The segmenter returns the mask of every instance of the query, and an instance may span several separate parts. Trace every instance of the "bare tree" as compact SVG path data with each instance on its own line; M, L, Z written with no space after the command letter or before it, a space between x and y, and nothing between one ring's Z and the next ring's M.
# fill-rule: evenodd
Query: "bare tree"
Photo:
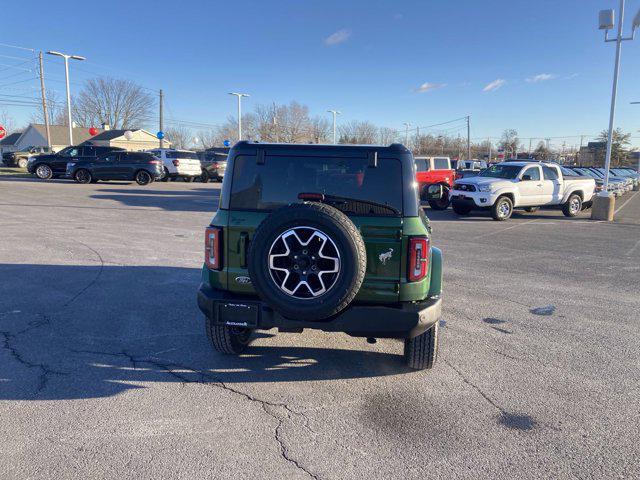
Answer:
M173 126L165 129L165 136L169 142L171 142L173 148L184 149L190 148L193 143L193 135L191 131L187 128L183 126Z
M140 86L129 80L123 80L106 77L100 77L87 81L83 89L74 100L73 109L75 121L86 127L104 123L108 124L113 128L138 128L147 123L154 104L153 98Z
M2 125L8 133L12 133L16 129L15 122L11 116L10 116L6 110L2 109L0 109L0 125Z
M389 145L393 143L397 142L398 136L398 130L387 127L379 127L380 145Z
M518 132L514 129L505 129L500 139L499 146L514 157L517 151L519 144Z
M49 123L55 125L67 125L67 115L64 100L59 98L55 90L46 90L47 108L49 119ZM44 114L42 107L38 107L34 113L30 117L30 123L44 124Z
M378 136L378 128L373 124L367 121L352 121L340 126L340 143L355 144L375 144Z
M329 143L331 136L331 128L330 123L327 119L317 116L310 119L309 126L309 142L318 144L323 143Z

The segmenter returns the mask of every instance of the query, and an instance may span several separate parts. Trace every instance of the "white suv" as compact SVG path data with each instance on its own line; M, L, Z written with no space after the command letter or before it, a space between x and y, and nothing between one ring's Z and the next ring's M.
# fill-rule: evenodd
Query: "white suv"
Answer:
M164 167L164 176L161 181L166 181L180 177L189 182L193 181L202 174L202 169L200 161L196 153L192 151L172 149L156 149L147 151L162 160Z

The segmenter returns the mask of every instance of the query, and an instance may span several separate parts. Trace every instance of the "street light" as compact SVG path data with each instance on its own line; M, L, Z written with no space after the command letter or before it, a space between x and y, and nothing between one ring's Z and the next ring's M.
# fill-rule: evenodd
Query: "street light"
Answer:
M615 15L612 9L600 11L599 16L600 24L598 29L605 30L605 42L616 42L616 49L612 92L609 124L605 163L605 178L603 188L599 195L604 196L609 196L607 189L609 181L609 172L611 157L613 135L619 71L622 41L634 40L636 30L640 25L640 9L632 21L632 32L630 37L623 37L623 29L625 0L620 0L620 7L618 29L616 38L608 38L609 30L613 28L615 24Z
M70 85L69 78L69 73L68 60L71 59L82 61L86 60L86 58L81 56L75 55L68 55L60 52L54 51L47 51L47 54L63 57L65 65L66 88L67 104L67 115L69 134L69 144L73 146L73 130L71 112Z
M251 95L243 93L229 92L229 94L237 97L238 103L238 141L242 141L242 132L241 111L241 98L244 97L248 97Z
M336 116L341 114L341 112L337 110L327 110L328 113L332 113L333 121L333 144L337 144L336 137Z

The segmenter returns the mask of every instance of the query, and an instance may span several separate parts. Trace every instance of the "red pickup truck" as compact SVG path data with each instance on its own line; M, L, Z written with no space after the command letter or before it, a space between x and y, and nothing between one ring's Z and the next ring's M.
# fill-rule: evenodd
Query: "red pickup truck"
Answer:
M419 186L420 198L423 200L427 200L431 208L435 210L443 210L447 208L450 202L449 193L456 178L455 170L452 169L450 158L442 156L440 157L415 157L416 169L416 180ZM437 199L428 198L427 190L430 185L442 185L442 194L441 198Z

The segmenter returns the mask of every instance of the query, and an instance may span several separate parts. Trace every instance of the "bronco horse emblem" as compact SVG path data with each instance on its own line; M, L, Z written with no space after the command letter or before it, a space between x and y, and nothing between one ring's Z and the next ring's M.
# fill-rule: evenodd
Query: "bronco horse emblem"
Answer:
M388 260L390 260L393 252L393 248L388 248L390 249L386 252L379 255L379 259L382 264L385 265Z

